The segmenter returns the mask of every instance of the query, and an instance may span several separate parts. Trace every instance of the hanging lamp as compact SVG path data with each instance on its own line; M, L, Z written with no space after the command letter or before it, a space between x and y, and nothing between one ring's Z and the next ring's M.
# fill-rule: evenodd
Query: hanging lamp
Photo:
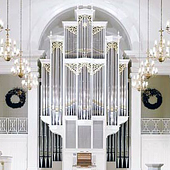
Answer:
M38 84L37 75L35 73L31 72L27 73L29 74L25 74L24 79L23 81L22 79L22 87L27 89L30 90L34 87L36 87ZM31 6L32 8L31 4L31 0L29 0L29 66L31 69L31 14L32 10Z
M2 38L0 44L1 49L0 47L0 57L4 58L5 61L9 61L12 59L10 58L15 58L18 54L19 50L18 52L16 45L16 41L11 42L13 41L10 39L10 35L9 20L9 0L7 0L7 26L5 30L6 32L6 37L5 42ZM3 26L2 22L0 20L0 31L2 30Z
M163 5L162 0L161 1L161 27L159 31L160 33L160 39L158 43L156 39L155 42L155 44L153 48L153 50L151 50L151 53L154 58L158 59L159 62L163 62L168 58L170 57L170 52L169 50L170 46L170 42L168 41L167 45L166 42L164 38L163 37L164 30L163 29L163 18L162 20L163 16L162 18L163 14Z
M152 55L150 54L150 50L148 49L150 49L149 45L150 41L150 19L149 21L150 13L150 5L149 0L148 1L148 19L147 17L148 21L147 36L147 54L146 61L143 63L142 61L141 66L142 75L143 74L145 79L148 79L157 74L158 74L158 70L159 69L155 68L153 59L151 59Z
M18 56L19 58L14 61L14 66L11 68L11 72L15 75L16 75L21 78L25 77L23 76L25 75L31 71L30 66L29 68L28 62L27 60L23 58L23 54L22 43L22 0L20 0L20 48Z
M141 54L141 37L140 30L141 32L140 17L141 17L140 14L140 0L139 1L139 68L138 72L136 76L134 75L132 79L132 87L136 88L138 91L142 91L146 89L148 85L148 83L149 82L145 81L145 77L143 73L142 67L140 62Z

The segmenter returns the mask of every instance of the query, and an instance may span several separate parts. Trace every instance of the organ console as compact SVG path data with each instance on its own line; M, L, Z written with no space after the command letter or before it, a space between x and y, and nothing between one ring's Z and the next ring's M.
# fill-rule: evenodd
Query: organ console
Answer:
M87 167L92 166L92 154L90 153L78 153L77 156L77 166L83 167Z
M77 153L76 155L77 159L76 157L77 160L76 161L77 163L73 165L73 170L78 170L80 169L87 170L85 169L90 170L96 170L96 167L94 162L93 159L92 153Z

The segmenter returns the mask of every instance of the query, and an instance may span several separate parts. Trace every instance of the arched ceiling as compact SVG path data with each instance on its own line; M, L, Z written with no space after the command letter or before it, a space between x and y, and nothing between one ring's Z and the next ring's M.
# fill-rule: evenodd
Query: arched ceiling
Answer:
M73 8L79 5L92 5L96 10L96 20L105 20L109 22L108 27L107 33L117 33L118 29L123 38L121 44L122 48L127 49L131 48L131 50L136 51L138 50L139 40L139 7L139 0L32 0L32 23L31 40L32 50L45 49L49 43L46 45L46 39L49 34L50 29L55 33L61 33L62 29L61 20L70 20L74 19L74 13ZM153 46L155 39L159 39L159 35L158 31L160 28L160 1L154 1L154 0L150 2L151 11L150 9L150 31L150 45ZM10 26L11 30L10 35L11 39L17 40L17 44L19 44L19 6L20 0L16 0L14 1L10 1ZM141 0L141 46L142 51L146 52L147 30L147 0ZM24 51L28 50L29 30L28 26L29 20L28 16L29 8L29 0L23 0L23 49ZM170 17L170 10L169 12L170 0L163 0L163 26L165 29L166 22ZM6 3L4 3L4 0L0 0L0 10L1 12L0 17L4 22L6 26ZM5 38L5 31L2 31L0 37L1 38ZM169 36L166 32L164 35L165 39L169 40Z
M129 36L126 30L116 18L108 12L96 7L92 7L95 11L95 17L94 21L106 21L108 22L107 27L107 35L118 35L118 31L121 36L122 36L120 44L120 47L122 54L124 50L130 50L131 48L131 44ZM63 35L64 33L63 28L62 21L75 21L75 11L76 7L73 7L61 12L59 15L55 16L52 22L47 26L43 32L43 35L41 36L40 45L39 49L47 51L46 52L48 56L49 54L49 48L50 50L49 40L48 35L49 37L51 30L54 36L55 35Z

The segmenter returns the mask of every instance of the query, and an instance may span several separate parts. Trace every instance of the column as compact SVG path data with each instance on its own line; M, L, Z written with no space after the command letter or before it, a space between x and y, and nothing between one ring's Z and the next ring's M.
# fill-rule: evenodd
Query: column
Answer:
M131 134L130 149L130 154L131 166L130 164L131 170L140 170L141 168L141 92L137 91L136 89L131 87L131 111L130 122L131 126L130 130Z
M38 170L38 91L38 87L36 88L31 89L33 90L28 91L28 147L27 145L28 153L28 165L27 170Z
M27 151L27 170L38 170L39 164L38 154L39 144L38 136L39 134L39 101L38 90L38 86L31 89L33 90L28 90L28 132ZM31 68L33 73L38 75L38 68L37 63L38 65L38 59L42 57L40 56L43 56L44 51L38 50L40 51L37 51L32 54L31 63Z
M132 87L132 80L131 78L130 89L130 94L129 98L130 106L130 111L129 115L130 123L130 169L133 170L141 170L142 164L142 154L141 127L141 92L140 92L135 88ZM125 51L126 56L131 60L131 64L130 77L132 77L137 74L139 67L139 56L138 52L134 51ZM143 56L145 56L145 53L142 53Z

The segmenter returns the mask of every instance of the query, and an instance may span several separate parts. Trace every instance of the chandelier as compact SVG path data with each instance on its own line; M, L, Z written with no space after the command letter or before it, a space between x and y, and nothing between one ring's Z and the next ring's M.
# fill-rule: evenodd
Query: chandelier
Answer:
M22 87L27 89L30 90L34 87L36 87L38 84L37 75L32 73L31 70L31 69L30 69L30 73L29 71L26 75L25 73L24 80L22 80ZM29 0L29 58L31 58L31 0ZM31 61L29 59L29 69L30 67L31 68L30 65L31 65Z
M25 75L29 73L30 73L31 69L30 68L27 60L23 58L22 57L22 51L20 51L19 54L19 59L17 59L14 61L14 65L11 69L12 74L17 76L21 78L25 77L23 76Z
M26 74L30 73L31 69L30 68L27 60L23 58L22 43L22 0L20 0L20 50L18 56L19 58L14 61L14 65L11 69L11 72L15 75L16 75L21 78L23 78L25 74Z
M161 29L159 30L160 34L160 40L159 42L155 41L155 45L154 46L152 51L151 49L151 54L154 58L158 59L159 62L164 62L166 58L169 58L170 56L169 50L170 44L168 41L167 45L165 39L163 39L163 33L164 31L162 27L162 22L163 24L162 17L162 0L161 1Z
M136 77L134 74L132 81L132 87L136 88L138 91L143 91L147 89L148 83L149 82L145 81L145 77L142 73L142 70L140 66L137 76L136 74Z
M150 57L147 56L147 58L145 62L143 62L145 63L141 62L141 71L145 79L147 79L151 78L151 77L156 75L157 73L158 75L158 70L159 69L155 68L154 63L154 61L152 61L151 62Z
M149 79L150 78L158 73L158 69L156 67L155 69L154 62L155 61L151 60L152 55L150 54L149 47L149 40L150 34L149 34L150 32L149 25L150 27L149 22L149 13L150 7L149 0L148 1L148 23L147 34L148 32L147 37L148 40L147 45L147 57L145 62L143 63L142 61L141 66L141 71L144 76L145 79Z
M3 30L4 26L4 24L2 20L0 20L0 32Z
M7 0L7 28L5 29L6 33L6 38L5 42L2 38L1 41L0 47L1 45L0 53L0 57L4 58L6 61L10 61L12 57L13 58L16 57L18 53L18 51L16 47L16 42L14 41L13 43L9 36L10 29L9 28L9 0ZM3 26L2 22L0 22L0 30L2 30Z
M32 73L31 71L30 73L26 74L24 78L24 80L22 80L22 87L27 89L30 90L34 87L36 87L38 84L37 75Z
M132 79L132 87L136 88L138 91L143 91L147 88L148 84L149 83L145 81L145 74L144 76L145 67L143 67L143 66L140 62L141 46L141 40L140 29L141 27L140 22L141 24L140 19L140 0L139 1L139 68L138 72L136 76L134 75Z

